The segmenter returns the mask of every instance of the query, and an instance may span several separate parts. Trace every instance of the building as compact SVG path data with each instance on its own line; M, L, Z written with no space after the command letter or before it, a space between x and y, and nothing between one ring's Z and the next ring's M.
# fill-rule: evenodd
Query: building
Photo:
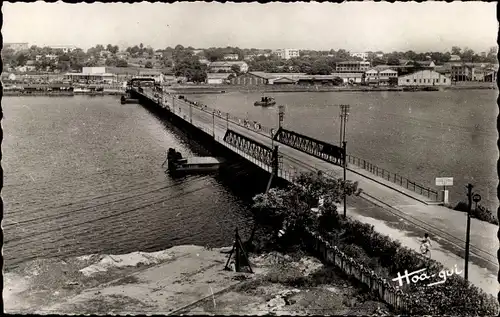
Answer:
M338 73L333 73L332 76L338 77L342 80L344 84L359 84L363 83L365 75L364 73L360 72L350 72L352 73L346 72L336 72Z
M162 73L160 71L152 69L143 69L139 71L139 77L143 77L152 78L158 83L163 83L164 81L164 77Z
M208 73L206 83L210 85L213 84L225 84L229 83L229 79L228 78L233 74L229 73Z
M462 64L451 65L451 78L455 81L472 81L474 71L474 67L470 65L464 63Z
M24 42L22 43L4 43L3 45L3 49L12 49L17 52L18 51L28 50L29 48L29 43L24 43Z
M240 73L244 73L248 72L248 65L246 62L242 61L219 61L217 62L213 62L209 64L209 68L211 72L232 72L232 68L235 64L236 65L240 67Z
M451 79L435 71L431 70L422 70L403 76L398 77L398 85L401 86L447 86L451 85Z
M111 56L112 54L111 52L107 50L102 50L104 51L100 51L100 54L99 52L101 58L107 58Z
M249 72L230 79L230 84L233 85L242 85L246 86L255 85L264 85L268 84L268 78L264 75L267 73L259 72Z
M497 80L497 70L491 69L486 69L484 73L484 81L486 82L490 82L495 83Z
M391 69L392 68L381 69L374 68L369 70L365 73L365 83L370 84L385 85L389 85L391 82L395 84L397 83L398 74L397 70Z
M52 49L57 50L62 50L64 54L65 53L71 52L76 49L76 46L72 45L51 45L53 46L48 46Z
M296 58L300 56L299 51L298 49L279 49L274 52L276 55L282 59L286 59L287 60L292 58Z
M36 70L36 66L32 65L26 65L22 66L15 67L16 71L23 73L34 71Z
M450 55L450 59L449 61L453 62L460 61L461 59L459 55Z
M114 74L106 72L106 67L83 67L82 72L80 73L66 73L63 78L72 82L85 83L103 83L112 84L117 81L117 76Z
M368 59L369 55L369 53L363 52L360 52L356 53L351 53L351 56L354 57L362 58L364 60Z
M224 60L232 60L237 61L239 58L238 54L234 54L234 53L232 54L225 54L223 57Z
M116 56L118 59L122 59L125 60L129 58L130 56L131 55L127 52L118 52L117 54L116 52Z
M210 61L208 59L204 58L200 58L199 61L199 63L203 64L207 66L211 65L210 64Z
M340 62L336 64L336 72L346 72L350 73L359 72L363 73L369 70L370 68L370 62L366 61L347 61L343 62Z
M421 68L427 69L434 70L436 66L434 62L431 60L427 60L429 61L415 61L415 64L419 66Z

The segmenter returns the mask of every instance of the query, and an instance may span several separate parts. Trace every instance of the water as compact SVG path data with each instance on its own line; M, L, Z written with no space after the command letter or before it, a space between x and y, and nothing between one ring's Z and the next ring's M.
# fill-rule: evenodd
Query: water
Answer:
M225 184L213 176L193 176L175 180L166 175L161 167L167 148L174 147L187 155L192 153L187 139L181 135L174 133L160 120L139 105L120 105L118 98L110 96L100 97L75 96L70 98L58 97L3 97L2 104L4 113L3 128L4 134L3 151L4 186L2 192L5 210L3 222L4 236L3 256L7 267L35 258L74 256L93 253L117 254L138 251L155 251L182 244L221 246L231 244L236 224L241 228L249 227L248 203L231 192Z
M482 204L495 212L498 207L497 190L498 180L496 166L498 157L496 120L498 113L496 102L497 90L450 90L437 92L369 92L268 93L264 95L275 97L278 104L286 105L284 127L328 142L339 143L340 127L339 104L350 104L351 108L347 126L347 142L348 153L372 163L391 172L397 173L412 180L439 190L443 189L435 186L435 177L454 177L454 185L450 188L450 202L455 203L467 199L465 185L469 182L475 186L475 191L482 195ZM254 107L253 102L261 99L262 93L244 93L235 92L223 94L187 95L190 99L199 101L240 117L258 121L267 126L278 126L277 107L270 108Z

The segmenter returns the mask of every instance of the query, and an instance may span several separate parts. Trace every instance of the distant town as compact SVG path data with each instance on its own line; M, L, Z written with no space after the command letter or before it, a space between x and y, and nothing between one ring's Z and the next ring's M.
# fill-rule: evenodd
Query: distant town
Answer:
M97 45L85 51L72 45L64 45L40 47L23 43L5 43L2 52L4 71L1 79L6 90L45 90L51 83L54 87L98 85L117 88L124 87L127 80L135 76L152 77L163 85L178 84L192 84L250 86L274 85L287 87L296 86L405 86L416 87L457 85L463 83L496 83L498 67L497 48L493 47L487 52L477 53L468 48L452 47L449 52L433 52L417 53L413 51L384 53L380 51L374 52L349 52L343 49L322 51L291 49L241 49L236 47L197 49L180 45L163 49L157 49L141 44L121 50L115 45Z

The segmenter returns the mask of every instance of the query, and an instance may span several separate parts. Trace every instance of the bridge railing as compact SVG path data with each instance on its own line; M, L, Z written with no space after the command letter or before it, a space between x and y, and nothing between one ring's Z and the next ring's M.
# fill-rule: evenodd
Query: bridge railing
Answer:
M347 163L355 165L375 175L414 192L433 200L437 201L439 195L437 191L408 179L396 173L393 173L377 166L363 159L347 154ZM184 101L194 106L200 110L210 114L214 113L219 118L227 120L232 123L272 138L271 132L272 128L266 127L260 124L256 125L248 119L244 119L212 108L200 103L195 103L184 98ZM297 172L280 167L278 176L288 180L290 180L297 175ZM230 146L240 154L244 152ZM257 163L257 160L251 159L252 163Z
M387 180L402 187L412 191L420 194L436 201L438 200L438 192L423 185L419 184L404 177L395 173L390 172L371 163L365 160L351 155L347 155L347 162L355 165L377 176Z

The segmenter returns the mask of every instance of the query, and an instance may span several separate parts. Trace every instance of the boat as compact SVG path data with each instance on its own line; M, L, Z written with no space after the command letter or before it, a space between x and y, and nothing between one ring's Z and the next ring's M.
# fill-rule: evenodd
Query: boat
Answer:
M168 167L168 171L172 173L180 173L184 174L191 173L207 173L217 171L224 160L218 158L210 157L193 157L183 158L181 153L170 147L167 154Z
M276 101L271 97L262 97L260 101L256 101L254 104L254 106L261 106L265 107L272 106L276 104Z
M134 99L129 95L126 96L122 95L120 99L121 104L140 103L138 99Z

